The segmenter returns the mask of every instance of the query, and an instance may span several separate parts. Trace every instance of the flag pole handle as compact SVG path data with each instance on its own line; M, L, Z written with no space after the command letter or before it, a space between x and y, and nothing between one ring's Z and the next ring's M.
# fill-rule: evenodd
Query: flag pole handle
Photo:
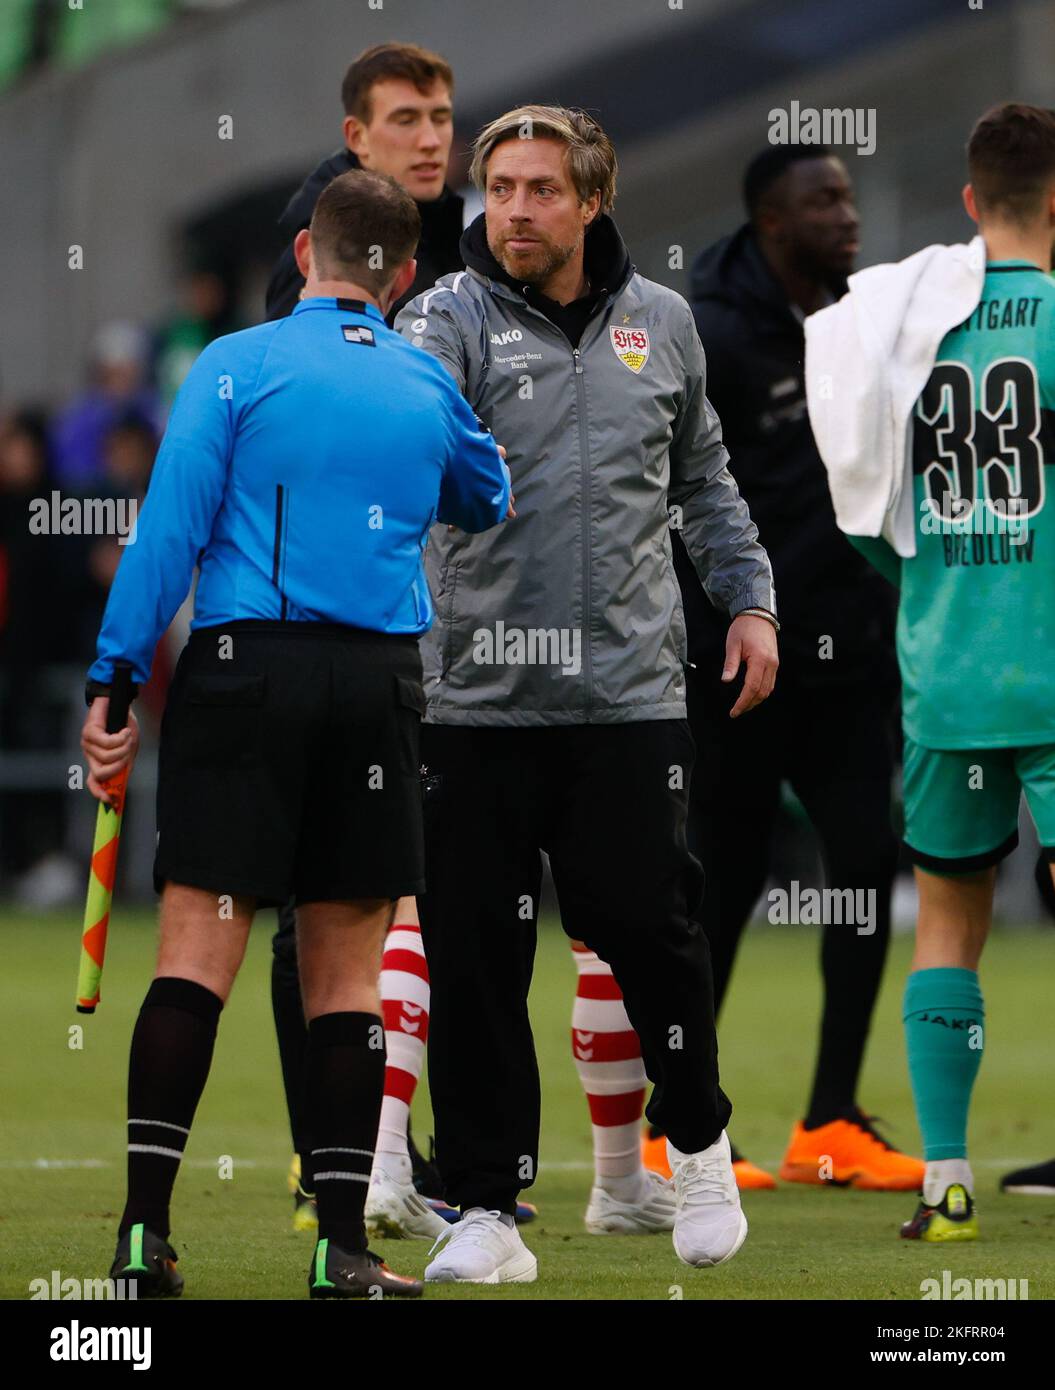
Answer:
M106 724L106 733L118 733L126 726L132 699L133 686L131 664L124 662L116 662L114 668Z
M77 1013L93 1014L99 1001L99 989L104 961L111 903L128 770L124 769L106 783L106 790L112 794L112 804L99 802L82 937L76 1004ZM129 663L115 663L106 721L106 733L118 733L126 726L133 695L132 669Z

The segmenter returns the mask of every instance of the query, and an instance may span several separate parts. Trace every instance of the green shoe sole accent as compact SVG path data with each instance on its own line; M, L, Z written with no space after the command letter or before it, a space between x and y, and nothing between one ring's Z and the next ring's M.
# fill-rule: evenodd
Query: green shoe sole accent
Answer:
M144 1225L140 1223L133 1226L130 1231L130 1255L128 1264L123 1268L122 1273L133 1272L150 1273L143 1260L143 1247Z
M334 1283L326 1278L326 1261L328 1245L328 1239L324 1238L319 1241L316 1248L314 1264L314 1277L311 1287L315 1289L332 1289L336 1287Z
M977 1240L979 1236L979 1229L977 1219L974 1215L966 1221L952 1222L939 1214L934 1217L925 1232L918 1238L923 1242L937 1243Z

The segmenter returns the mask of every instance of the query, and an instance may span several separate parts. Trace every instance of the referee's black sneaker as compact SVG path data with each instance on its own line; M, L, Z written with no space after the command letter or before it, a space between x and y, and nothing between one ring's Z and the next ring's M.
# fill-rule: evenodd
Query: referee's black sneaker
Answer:
M423 1294L423 1282L394 1273L380 1257L369 1251L347 1252L325 1237L318 1241L308 1277L309 1298L358 1298L377 1299L387 1297L417 1298Z
M1004 1176L999 1183L1002 1192L1022 1195L1039 1195L1048 1196L1055 1195L1055 1158L1047 1162L1014 1171Z
M118 1239L115 1257L110 1272L111 1279L124 1281L126 1288L130 1284L135 1286L136 1299L178 1297L182 1293L184 1281L176 1269L177 1254L168 1241L151 1232L141 1223L137 1223Z

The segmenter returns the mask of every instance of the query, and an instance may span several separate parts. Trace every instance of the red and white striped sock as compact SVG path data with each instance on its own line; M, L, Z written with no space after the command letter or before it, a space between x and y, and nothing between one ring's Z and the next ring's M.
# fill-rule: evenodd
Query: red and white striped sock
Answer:
M647 1083L638 1038L628 1019L620 990L608 965L589 949L577 944L572 950L579 976L572 1016L572 1048L578 1074L586 1094L592 1122L595 1182L619 1198L638 1191L642 1179L641 1126Z
M405 1183L412 1179L407 1137L410 1106L422 1068L428 1029L430 994L429 976L414 899L401 900L396 918L385 939L380 985L387 1055L383 1095L375 1157L385 1171Z

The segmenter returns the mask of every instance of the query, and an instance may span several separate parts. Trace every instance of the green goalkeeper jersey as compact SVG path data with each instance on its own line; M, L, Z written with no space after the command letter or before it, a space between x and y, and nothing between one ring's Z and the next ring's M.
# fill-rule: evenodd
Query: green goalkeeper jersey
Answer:
M912 471L917 524L917 555L901 562L897 647L903 683L903 719L906 734L920 746L936 749L993 748L1055 743L1055 279L1021 260L989 263L980 303L968 319L943 338L932 374L916 405L912 425Z

